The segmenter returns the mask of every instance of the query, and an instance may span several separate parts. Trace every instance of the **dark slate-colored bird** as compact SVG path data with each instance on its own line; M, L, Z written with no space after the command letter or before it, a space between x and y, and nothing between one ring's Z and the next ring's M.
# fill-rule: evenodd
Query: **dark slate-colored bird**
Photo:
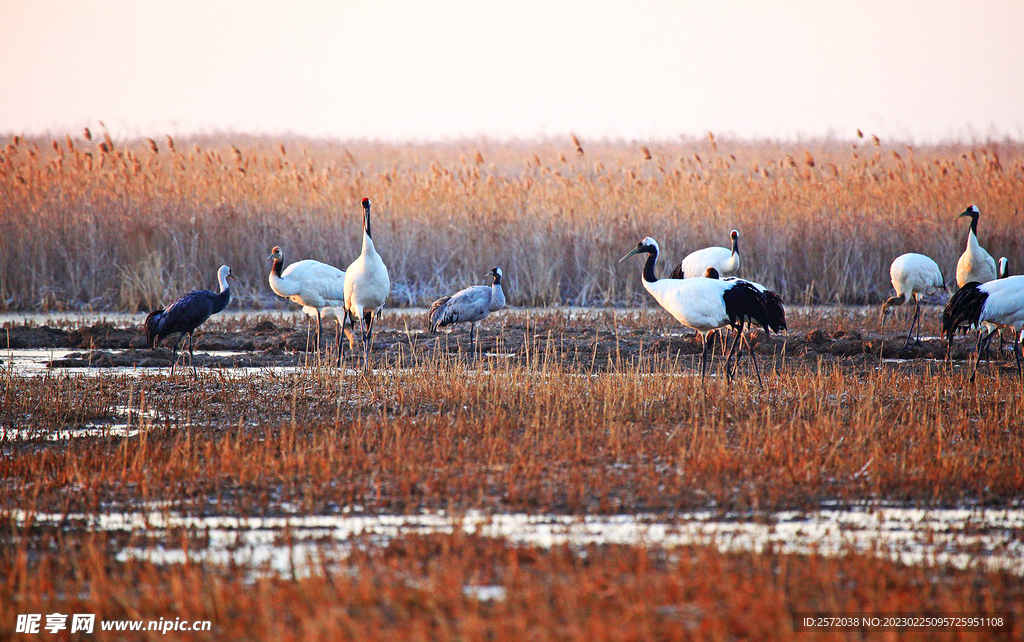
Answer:
M206 290L193 290L180 297L164 309L151 312L146 318L145 325L149 346L154 349L163 338L178 333L179 337L175 340L172 352L172 376L177 350L187 334L190 359L191 365L193 357L193 332L212 315L221 311L227 306L230 300L229 278L237 281L228 266L223 265L218 269L219 294ZM192 365L194 376L197 369Z

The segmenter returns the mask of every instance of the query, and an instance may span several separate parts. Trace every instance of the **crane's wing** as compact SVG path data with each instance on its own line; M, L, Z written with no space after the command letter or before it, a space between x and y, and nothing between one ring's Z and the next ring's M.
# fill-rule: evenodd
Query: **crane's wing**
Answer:
M191 330L202 324L213 312L213 303L216 295L208 290L194 290L180 297L166 307L161 318L160 334L164 335Z
M282 278L290 277L316 288L317 292L325 299L336 301L340 305L344 300L344 290L345 272L333 266L317 261L307 259L290 264L282 273Z

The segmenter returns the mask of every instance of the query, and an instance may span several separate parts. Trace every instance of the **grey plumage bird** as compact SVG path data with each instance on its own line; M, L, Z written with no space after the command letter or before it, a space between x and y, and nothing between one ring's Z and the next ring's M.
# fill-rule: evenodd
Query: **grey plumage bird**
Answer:
M501 283L503 270L495 266L487 276L492 279L492 286L479 285L466 288L453 295L444 297L434 302L428 313L428 321L430 332L435 333L442 327L463 322L470 322L470 349L475 343L475 327L477 322L485 318L492 312L502 309L506 302Z

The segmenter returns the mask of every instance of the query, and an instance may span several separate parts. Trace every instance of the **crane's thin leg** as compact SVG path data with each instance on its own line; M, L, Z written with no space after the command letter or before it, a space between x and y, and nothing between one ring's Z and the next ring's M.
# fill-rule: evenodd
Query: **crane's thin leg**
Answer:
M705 377L709 346L707 333L699 333L701 337L702 343L701 370L701 379L703 384Z
M742 327L733 340L731 347L727 353L725 365L727 378L731 380L732 378L732 372L730 364L730 360L737 349L742 331ZM736 360L736 366L738 367L739 356Z
M915 312L912 318L907 338L905 342L904 349L905 351L909 346L910 342L913 337L914 329L919 319L919 300L915 294ZM919 337L917 343L920 344Z
M317 324L316 347L316 352L322 356L322 316L321 309L317 307Z
M364 314L363 323L363 334L365 357L365 369L368 373L370 370L370 365L372 345L372 336L374 317L374 313L371 311Z
M982 356L983 345L985 342L985 336L984 332L979 332L979 337L977 345L977 353L975 362L970 379L970 382L974 382Z
M756 356L753 350L748 338L745 336L743 336L743 340L752 359L756 375L758 379L759 386L763 387L763 382L761 376L759 372L759 368L756 360Z
M475 322L471 322L470 329L470 342L469 349L471 354L475 353L474 352L475 344L475 336L476 326Z
M193 337L193 332L188 332L189 346L189 363L192 369L192 373L195 378L197 378L197 370L194 364Z
M1019 339L1019 335L1015 331L1014 338L1014 343L1013 348L1017 366L1018 376L1024 386L1024 373L1022 373L1021 357L1021 353Z
M915 294L915 300L916 304L915 311L915 316L917 319L917 334L916 345L922 345L921 338L921 316L919 308L920 304L920 298Z
M171 376L173 377L174 372L174 368L176 364L176 354L180 344L184 344L183 343L186 333L182 332L175 340L172 349L172 359Z

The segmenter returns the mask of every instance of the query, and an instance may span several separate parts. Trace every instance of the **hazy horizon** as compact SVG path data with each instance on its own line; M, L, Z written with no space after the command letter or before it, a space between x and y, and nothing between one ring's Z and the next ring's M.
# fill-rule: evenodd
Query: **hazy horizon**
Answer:
M103 120L114 137L243 135L420 143L486 139L500 142L569 136L611 142L675 140L706 137L773 140L852 139L857 128L887 140L921 144L998 139L1024 140L1024 40L1017 35L1024 22L1024 2L992 1L968 7L946 2L819 4L791 0L771 7L744 3L557 3L527 2L512 6L463 2L298 3L290 7L254 2L139 4L119 0L89 4L64 1L25 3L0 0L1 82L10 97L0 103L0 132L32 135L74 133Z

